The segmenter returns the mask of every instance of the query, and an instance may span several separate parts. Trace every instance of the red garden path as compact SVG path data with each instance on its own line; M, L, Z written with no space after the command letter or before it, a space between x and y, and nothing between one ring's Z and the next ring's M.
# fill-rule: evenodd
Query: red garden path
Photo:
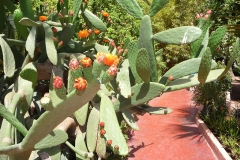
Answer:
M140 130L134 132L134 136L127 142L130 148L130 152L128 160L217 160L216 156L210 148L205 139L198 129L195 123L195 118L197 111L192 101L191 102L192 93L187 90L183 89L183 90L176 91L168 93L164 93L161 97L158 97L149 102L150 105L155 106L162 106L171 108L174 111L170 114L166 115L152 115L146 114L143 116L139 116L139 121L137 122L139 126Z

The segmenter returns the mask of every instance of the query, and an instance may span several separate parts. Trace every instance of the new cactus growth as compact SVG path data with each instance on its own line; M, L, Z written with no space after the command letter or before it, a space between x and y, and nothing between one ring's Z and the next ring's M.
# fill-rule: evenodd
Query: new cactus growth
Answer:
M6 155L7 159L29 159L30 155L36 155L35 149L39 149L39 153L45 152L53 159L60 159L70 149L75 153L78 159L91 159L95 156L105 159L113 153L123 156L128 155L128 148L125 137L128 130L140 130L135 120L136 112L155 114L167 114L173 110L162 107L153 107L146 105L147 102L164 92L168 92L217 80L226 74L239 52L239 39L234 46L234 52L226 69L214 70L216 63L212 58L213 52L225 33L226 28L222 27L209 37L208 30L210 23L199 27L185 26L171 29L158 33L153 33L151 18L169 1L165 0L153 0L149 10L148 15L144 15L141 8L136 0L116 0L130 15L141 20L139 38L134 40L126 39L121 47L112 40L105 37L107 46L101 45L102 32L107 31L107 26L104 22L110 17L108 13L102 10L100 18L87 9L87 1L73 0L74 8L68 8L68 0L60 0L55 18L60 21L49 20L43 13L34 16L30 0L20 0L20 9L16 9L15 19L19 19L21 13L25 16L16 25L18 31L26 41L17 44L25 45L26 51L26 57L21 67L15 68L15 60L11 49L8 44L11 41L5 41L5 36L0 34L0 42L3 58L3 66L4 76L0 78L1 83L2 95L5 100L4 105L0 103L0 114L4 118L0 132L0 154ZM162 50L155 52L154 45L155 41L171 44L179 44L195 42L191 45L192 57L196 57L177 64L168 71L161 78L157 71L157 61L156 57ZM80 31L75 31L75 27L80 18L84 23ZM61 150L59 146L66 146L67 150ZM2 89L4 84L8 84L7 90ZM200 45L204 45L203 50L199 51ZM14 80L8 83L6 77ZM74 145L69 142L74 137ZM21 133L21 136L13 136ZM40 159L38 155L34 159ZM33 107L33 112L29 109Z

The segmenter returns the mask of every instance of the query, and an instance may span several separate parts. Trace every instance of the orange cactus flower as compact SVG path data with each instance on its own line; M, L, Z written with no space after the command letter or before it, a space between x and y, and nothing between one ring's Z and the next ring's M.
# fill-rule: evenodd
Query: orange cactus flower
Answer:
M100 34L100 30L96 29L94 29L94 33L97 35Z
M78 91L82 91L86 89L88 85L87 81L83 78L81 77L77 78L76 78L74 82L74 86Z
M103 39L103 42L108 43L110 41L107 39Z
M102 11L102 15L107 18L109 17L109 13L104 11Z
M118 65L119 61L118 56L117 55L107 54L106 55L106 56L104 60L104 64L108 66L117 65Z
M88 57L86 57L81 60L82 65L84 68L88 68L92 66L92 60Z
M87 38L89 35L88 30L86 29L82 30L81 29L78 33L78 37L81 38Z
M42 22L47 20L47 16L39 16L39 20L42 21Z

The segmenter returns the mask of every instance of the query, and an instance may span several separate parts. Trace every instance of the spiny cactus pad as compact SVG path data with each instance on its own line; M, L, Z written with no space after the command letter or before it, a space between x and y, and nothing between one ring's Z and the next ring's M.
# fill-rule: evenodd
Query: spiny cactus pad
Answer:
M191 75L183 77L173 81L165 88L164 92L168 92L178 90L185 88L186 88L198 85L201 83L198 81L198 77L196 73L195 75ZM211 82L217 80L217 77L221 75L221 73L225 70L223 69L218 69L216 70L211 70L205 82L206 83Z
M200 20L199 23L198 27L200 27L202 31L202 33L200 37L195 41L191 43L190 47L191 51L191 57L194 58L199 57L197 56L201 54L199 54L202 49L201 50L201 46L203 42L203 41L206 37L206 34L210 35L209 34L208 32L207 34L208 29L211 26L212 22L204 20ZM209 40L209 37L208 38Z
M88 152L85 141L85 137L86 133L81 133L81 132L77 134L75 141L75 147L80 150L87 152ZM90 160L88 159L90 158L86 158L86 159L82 156L76 153L77 160L78 159Z
M153 39L159 42L165 43L168 44L181 44L190 43L196 40L201 36L202 32L202 30L200 28L191 26L181 26L183 27L178 27L164 31L158 33L153 35L152 38Z
M120 129L119 125L113 105L111 101L106 95L102 94L101 98L100 109L100 121L105 123L104 129L106 132L105 136L107 140L111 139L112 140L112 144L110 147L110 149L114 151L114 150L113 146L117 145L119 146L119 150L117 154L122 155L127 155L128 153L128 147L125 139Z
M159 83L166 84L169 75L173 76L173 79L177 79L184 76L196 73L198 72L199 67L201 60L201 58L193 58L188 60L187 60L180 63L176 65L166 72L161 78ZM213 60L212 59L211 69L215 68L217 65L215 61Z
M117 75L117 81L119 82L119 86L122 97L123 95L126 99L130 94L131 96L131 88L129 76L129 62L127 58L122 64L122 68L120 68L120 70Z
M136 67L138 75L139 75L144 82L150 82L150 74L151 70L150 67L150 63L148 53L146 49L145 48L141 48L138 53L138 55L136 61Z
M126 110L122 110L122 114L124 119L131 128L135 130L139 130L139 128L137 124L134 119L134 118L129 109L124 109Z
M73 16L72 23L74 23L77 18L78 17L81 6L83 0L74 0L73 3L73 11L74 15Z
M66 141L67 141L68 137L68 135L65 131L59 130L53 130L53 131L40 141L33 147L35 148L33 149L38 150L46 148L51 148L51 147L59 145Z
M34 57L35 45L31 45L33 44L31 43L36 41L36 27L32 27L32 28L27 38L25 48L26 46L26 51L27 49L29 55L33 60Z
M141 18L143 17L143 13L141 8L136 0L117 0L117 2L121 5L123 9L125 9L128 13L136 18Z
M0 115L3 117L17 129L25 136L27 134L27 130L25 126L21 123L19 121L16 117L7 110L7 108L0 103Z
M158 81L158 74L157 69L156 58L154 52L153 42L152 37L152 29L150 16L146 15L142 18L142 20L140 26L140 30L138 43L138 47L139 49L144 48L146 49L149 56L150 67L151 67L150 73L150 77L151 81L156 82Z
M151 4L150 9L148 14L150 15L148 16L153 16L154 15L164 7L168 2L168 0L153 0Z
M129 64L133 75L135 79L136 83L138 83L142 82L142 80L139 76L136 69L136 61L138 53L138 47L136 42L129 42L127 46L128 50L128 59L130 63Z
M85 9L84 13L83 13L89 21L89 23L90 21L92 25L101 31L106 31L107 29L106 25L103 23L101 19L100 19L90 11L86 9Z
M8 77L12 77L14 75L15 67L15 62L13 54L10 48L6 42L2 37L0 34L0 45L2 50L3 62L4 62L3 65L4 74Z
M87 146L89 151L92 152L95 150L97 141L97 137L99 125L100 114L98 109L96 107L99 107L97 106L95 107L92 108L92 109L89 116L87 124L86 138Z
M139 105L149 101L150 100L160 95L165 88L165 85L153 82L148 82L150 83L143 83L137 84L131 88L133 95L129 98L125 98L121 96L119 97L118 101L114 103L114 107L116 111L119 111L130 108L131 107Z
M77 121L79 125L84 126L86 122L88 114L88 107L89 103L87 103L75 112L74 113L75 118Z
M34 63L30 62L32 63L29 63L24 67L20 73L20 76L24 79L29 81L32 82L33 87L31 88L35 88L36 84L38 79L37 70Z
M215 55L215 51L217 47L222 40L226 33L227 29L227 27L226 26L222 26L220 27L216 30L216 31L212 33L209 39L209 43L208 46L211 50L211 52L213 55L213 56Z
M226 75L229 70L232 66L234 62L237 57L238 56L240 55L239 42L239 38L237 38L237 39L233 46L233 51L231 55L230 56L230 60L229 60L227 65L225 69L222 73L217 79L219 80L220 79L225 75Z
M210 48L207 48L204 54L203 54L199 68L198 75L198 79L200 83L204 84L211 69L211 65L212 57Z

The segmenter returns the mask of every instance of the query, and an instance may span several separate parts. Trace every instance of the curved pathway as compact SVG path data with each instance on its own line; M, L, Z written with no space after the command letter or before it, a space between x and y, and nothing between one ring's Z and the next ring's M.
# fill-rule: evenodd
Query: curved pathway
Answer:
M127 142L130 148L130 152L128 160L217 160L213 152L207 143L205 139L198 129L195 123L195 118L197 111L196 107L191 100L192 93L185 89L181 90L168 93L164 93L161 97L157 97L148 103L152 106L159 106L168 107L174 110L172 113L167 115L152 115L146 114L143 116L139 116L138 124L140 129L139 131L135 131L133 137Z

